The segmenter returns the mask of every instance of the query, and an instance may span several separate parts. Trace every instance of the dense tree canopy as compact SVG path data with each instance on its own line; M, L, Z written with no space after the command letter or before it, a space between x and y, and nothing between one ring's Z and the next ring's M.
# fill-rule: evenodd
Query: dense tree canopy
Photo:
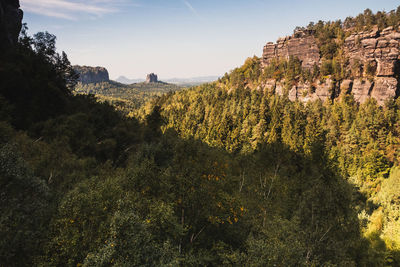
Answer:
M400 100L389 101L382 108L372 99L359 106L351 96L344 96L333 103L316 101L308 103L291 102L285 97L250 89L266 77L285 77L287 81L310 79L335 68L335 59L340 53L330 42L325 43L327 66L307 73L302 71L296 58L275 62L262 73L258 58L250 58L244 65L214 83L164 95L135 112L142 115L141 120L125 116L106 103L99 103L93 96L73 95L71 89L76 80L66 55L56 53L54 36L41 32L32 38L24 35L17 47L0 54L0 188L0 266L396 266L400 265L399 186L400 138ZM337 26L329 24L314 25L323 39ZM363 18L367 26L370 20L380 21L379 16L365 12ZM390 12L394 24L398 14Z

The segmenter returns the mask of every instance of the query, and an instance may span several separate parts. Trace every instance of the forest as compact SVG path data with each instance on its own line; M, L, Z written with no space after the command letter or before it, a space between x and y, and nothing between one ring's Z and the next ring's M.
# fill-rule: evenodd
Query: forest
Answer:
M373 98L359 105L351 95L345 95L336 101L302 103L289 101L287 97L250 89L246 86L273 72L262 70L257 58L251 58L241 67L232 71L216 82L162 95L134 111L135 117L128 117L106 101L98 101L94 95L74 94L76 76L66 54L56 52L56 37L46 32L28 36L25 28L16 47L7 48L0 55L0 234L0 266L300 266L400 266L400 99L392 99L380 107ZM278 63L284 76L298 79L304 73L296 68L296 58L288 62Z
M135 115L135 111L148 102L156 97L161 96L166 93L181 90L183 87L176 85L162 82L146 84L147 83L136 83L128 85L123 84L113 81L108 81L110 82L94 83L85 84L78 82L73 91L74 94L91 95L95 95L98 100L102 102L106 102L112 105L119 111L126 115L131 117Z

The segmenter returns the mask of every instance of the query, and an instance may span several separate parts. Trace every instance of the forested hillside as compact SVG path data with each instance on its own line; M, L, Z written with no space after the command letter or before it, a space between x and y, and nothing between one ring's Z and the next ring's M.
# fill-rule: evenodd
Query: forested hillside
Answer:
M245 89L235 89L229 92L214 85L208 85L161 98L156 104L162 108L162 114L167 120L164 130L175 129L181 137L199 139L211 146L229 151L238 157L270 150L271 145L279 144L307 159L335 170L336 174L353 187L352 202L363 232L366 237L375 242L379 241L382 249L386 241L387 248L397 250L399 245L399 205L398 201L399 193L395 193L400 183L398 173L400 157L400 100L390 102L384 107L380 107L373 98L361 105L357 104L351 96L347 96L332 104L318 101L308 103L292 102L283 97ZM325 203L325 197L320 199Z
M74 94L93 95L100 101L109 103L124 114L131 117L134 116L136 110L151 100L166 93L181 90L182 87L172 84L161 82L153 83L137 83L126 85L113 81L107 81L109 82L91 83L84 84L79 82L73 89Z
M363 103L369 98L375 98L379 105L384 105L386 100L392 100L400 95L399 61L400 57L400 7L388 13L384 12L373 13L369 8L355 18L348 17L344 21L312 22L306 27L297 27L292 35L284 37L278 39L277 43L269 42L264 46L262 58L249 59L242 68L238 68L222 79L222 84L227 90L240 87L267 91L287 97L293 101L298 100L305 102L317 100L331 101L347 94L352 94L356 102Z
M18 45L1 47L0 66L0 266L277 266L400 266L399 192L400 176L400 101L393 99L380 107L373 98L360 105L349 94L333 102L314 101L306 104L266 91L258 91L242 85L253 81L248 76L262 71L256 58L215 83L165 95L143 107L141 120L126 117L107 103L99 103L93 96L73 95L77 78L66 55L56 53L55 35L39 33L30 38L23 29Z
M319 45L322 61L322 66L314 65L313 69L302 68L302 61L295 57L275 59L266 65L257 57L247 59L244 65L227 74L217 82L164 96L143 108L141 113L146 114L155 106L160 107L162 116L166 118L163 130L175 129L182 138L200 140L212 147L221 148L235 155L253 155L265 150L269 146L277 143L302 156L330 167L353 188L352 203L364 237L378 250L385 249L390 255L390 262L396 258L397 265L400 245L399 193L395 193L400 184L399 170L400 154L400 100L395 98L386 99L385 104L380 103L374 98L365 98L361 103L351 91L340 91L341 84L346 78L363 79L369 75L369 69L351 74L353 65L346 61L337 38L343 35L343 39L356 31L367 31L372 28L381 29L391 26L396 27L400 24L399 8L397 12L372 14L368 10L356 18L349 18L344 22L320 22L315 25L311 23L308 27L320 42L333 43L330 55L323 46ZM311 92L314 80L329 79L335 83L327 98L310 100L306 98L290 99L290 92L277 92L277 85L271 88L268 82L272 79L282 82L284 90L305 82L311 86L306 89L306 93ZM334 67L339 56L348 63ZM335 85L339 93L334 95ZM399 77L397 71L393 77Z

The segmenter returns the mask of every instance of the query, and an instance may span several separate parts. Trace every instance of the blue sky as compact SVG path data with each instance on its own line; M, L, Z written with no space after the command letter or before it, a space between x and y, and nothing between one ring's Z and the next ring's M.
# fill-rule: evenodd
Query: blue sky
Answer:
M177 77L181 78L214 75L221 75L241 65L246 58L254 55L261 56L265 42L274 41L279 37L291 34L296 26L305 26L311 21L344 19L348 16L354 16L366 9L390 11L400 5L399 0L224 0L21 0L21 6L25 13L24 21L28 24L30 35L40 31L47 31L57 36L57 48L66 52L73 64L96 66L105 66L109 71L112 79L122 75L132 78L144 78L147 73L154 72L162 79Z

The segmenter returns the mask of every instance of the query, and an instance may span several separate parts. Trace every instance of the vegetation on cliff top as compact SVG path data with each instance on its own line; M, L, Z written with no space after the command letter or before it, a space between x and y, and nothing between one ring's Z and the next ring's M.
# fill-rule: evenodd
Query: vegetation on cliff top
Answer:
M307 82L311 84L325 79L329 77L336 82L346 79L353 79L357 78L372 79L376 73L376 66L372 66L367 62L363 63L359 62L350 63L349 58L345 55L344 48L345 39L353 33L357 32L370 31L374 28L378 30L382 30L388 27L392 27L396 30L400 25L400 6L397 10L388 12L380 11L374 14L371 10L367 9L361 14L355 17L349 17L342 21L341 20L324 22L325 21L312 22L306 27L296 27L294 34L303 31L316 37L322 63L319 65L316 64L312 69L305 69L301 67L301 61L293 56L288 59L282 58L273 59L265 68L261 68L261 61L258 57L249 58L242 67L234 69L231 73L225 75L222 79L222 84L226 84L226 88L235 88L248 87L252 89L256 88L269 79L274 79L278 81L284 81L285 88L289 88L298 82Z

